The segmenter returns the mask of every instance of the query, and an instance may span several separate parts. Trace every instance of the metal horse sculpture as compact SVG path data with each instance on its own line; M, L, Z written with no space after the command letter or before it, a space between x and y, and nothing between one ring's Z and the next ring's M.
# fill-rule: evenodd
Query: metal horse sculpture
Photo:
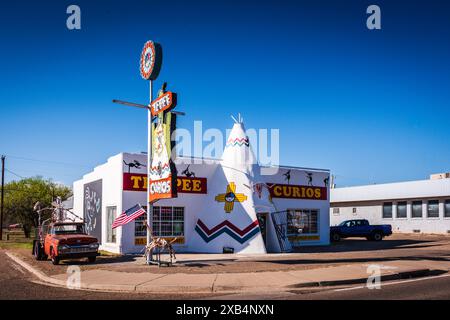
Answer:
M168 262L168 265L171 265L173 259L176 259L175 251L172 245L178 238L175 238L169 242L165 239L160 237L154 237L152 231L151 227L149 225L146 220L144 222L151 239L150 243L145 247L144 257L146 257L147 261L155 261L160 267L161 263L160 254L166 249L169 254L170 258L170 262ZM156 248L157 252L157 256L156 260L153 260L153 255Z

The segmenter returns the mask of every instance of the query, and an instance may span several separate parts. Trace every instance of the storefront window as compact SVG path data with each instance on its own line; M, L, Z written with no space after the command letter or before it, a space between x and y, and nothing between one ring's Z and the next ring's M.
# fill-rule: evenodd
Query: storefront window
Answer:
M318 210L302 209L293 209L288 211L288 232L287 230L288 235L309 234L318 234Z
M153 230L154 236L173 237L177 237L184 236L184 207L153 207Z
M107 218L107 242L110 243L116 243L116 229L112 229L112 225L114 220L115 220L117 211L117 207L115 206L110 206L106 208Z

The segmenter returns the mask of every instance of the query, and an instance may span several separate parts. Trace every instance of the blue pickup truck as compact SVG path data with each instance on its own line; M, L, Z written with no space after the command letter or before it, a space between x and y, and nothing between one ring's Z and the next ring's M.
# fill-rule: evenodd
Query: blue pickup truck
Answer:
M336 242L343 238L354 237L364 237L368 239L366 240L380 241L386 236L392 235L392 229L391 225L370 225L368 220L362 219L358 219L356 220L348 220L344 221L337 226L332 226L330 229L330 241Z

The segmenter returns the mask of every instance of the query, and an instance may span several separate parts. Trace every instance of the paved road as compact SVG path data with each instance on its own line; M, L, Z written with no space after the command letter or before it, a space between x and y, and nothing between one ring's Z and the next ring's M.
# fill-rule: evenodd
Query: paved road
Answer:
M89 299L115 299L119 300L130 299L155 299L155 294L129 293L116 293L100 292L81 290L74 290L57 287L50 287L46 285L35 283L36 279L20 266L16 264L0 249L0 299L9 299L13 300L24 299L64 299L75 300L80 299L84 300ZM160 297L164 299L178 299L201 298L206 295L165 295Z
M274 300L406 300L410 299L415 300L450 300L450 274L445 274L439 276L420 278L382 283L381 289L368 289L357 285L340 289L328 288L305 290L300 290L296 292L276 294L226 295L217 298L225 300L258 299L265 300L265 299Z
M304 296L305 299L337 299L350 300L373 299L384 299L388 300L403 299L423 300L438 299L450 300L450 275L444 275L439 277L435 277L415 279L393 282L382 285L381 289L374 289L370 290L366 288L360 288L342 291L336 291L334 290L321 292ZM294 297L290 297L292 300Z
M347 300L358 299L450 299L450 275L446 274L436 277L406 280L383 284L381 290L371 290L354 286L351 290L339 291L323 288L315 292L301 292L282 294L226 295L211 297L211 295L170 295L158 296L163 299L217 298L222 299L274 299L291 300L304 299L308 300L315 299L343 299ZM75 290L48 286L34 282L35 278L7 257L4 252L0 250L0 299L72 299L155 299L155 294L112 293Z

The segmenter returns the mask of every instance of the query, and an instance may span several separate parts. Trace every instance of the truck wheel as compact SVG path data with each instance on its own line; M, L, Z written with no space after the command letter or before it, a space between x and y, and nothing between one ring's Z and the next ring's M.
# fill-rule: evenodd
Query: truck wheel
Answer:
M90 263L94 263L96 260L96 256L91 256L93 257L88 257L88 262Z
M375 232L374 234L373 232L372 239L375 241L381 241L383 237L381 233L379 232Z
M339 242L341 239L340 235L337 233L333 233L331 236L331 241L335 242Z
M57 257L54 253L53 248L51 248L50 252L51 258L51 262L52 260L53 265L58 265L60 261L59 258L60 257Z

